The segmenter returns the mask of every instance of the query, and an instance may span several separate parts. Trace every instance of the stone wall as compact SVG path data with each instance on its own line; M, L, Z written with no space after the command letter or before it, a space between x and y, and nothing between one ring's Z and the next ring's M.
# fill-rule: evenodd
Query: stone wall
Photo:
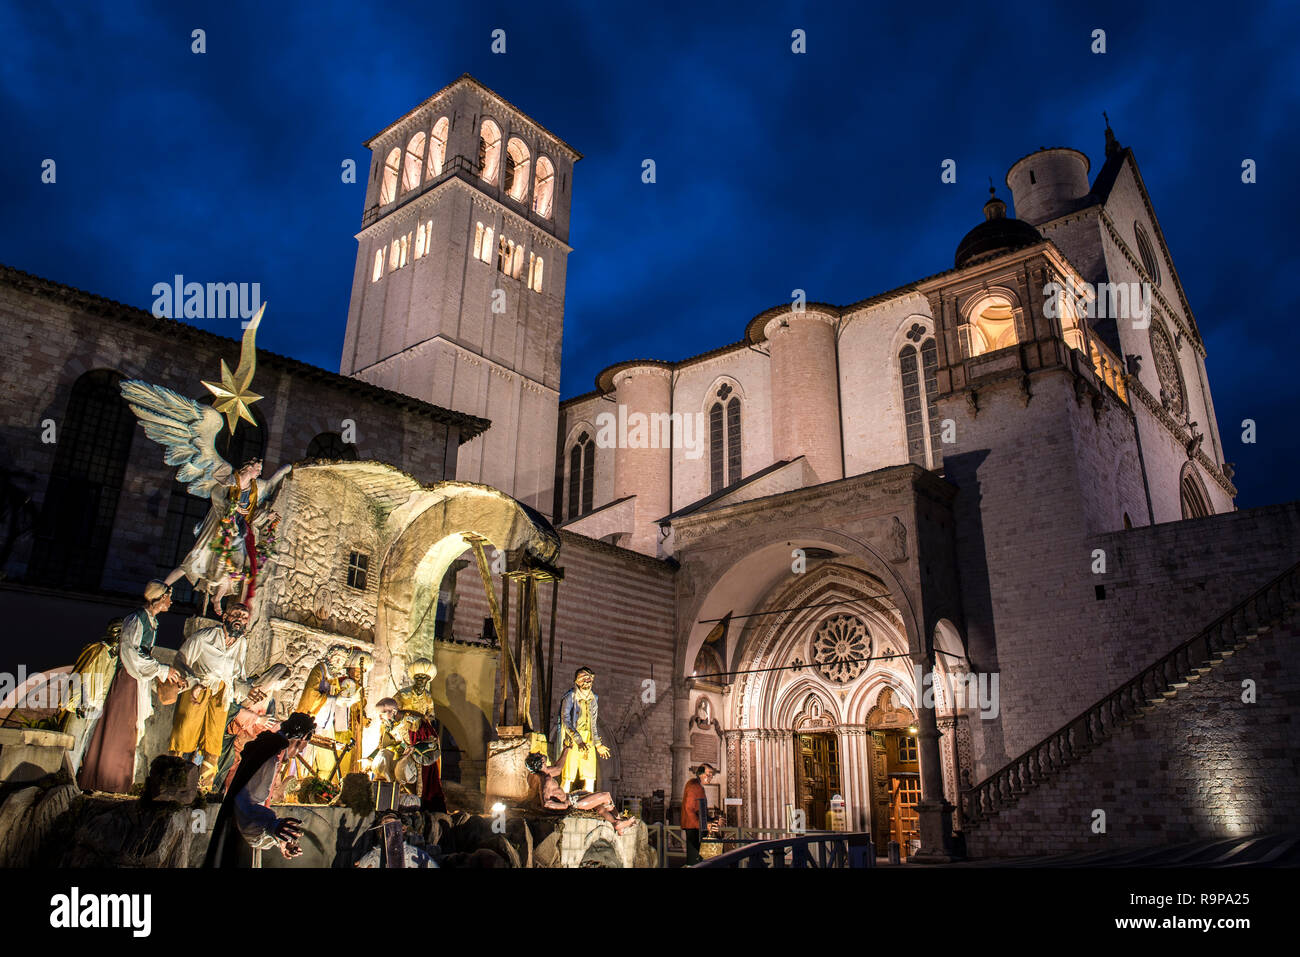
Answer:
M1294 716L1300 704L1300 673L1295 666L1300 649L1300 626L1293 622L1258 638L1204 676L1045 783L967 833L968 854L981 857L1115 849L1293 829L1300 812L1300 759L1294 746ZM1258 700L1248 704L1242 700L1244 681L1254 682ZM1095 810L1105 811L1105 834L1092 832Z

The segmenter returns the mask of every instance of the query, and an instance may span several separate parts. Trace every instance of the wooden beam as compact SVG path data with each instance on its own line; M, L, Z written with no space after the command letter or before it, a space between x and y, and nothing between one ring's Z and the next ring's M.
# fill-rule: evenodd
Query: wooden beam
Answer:
M509 656L508 641L505 636L505 626L501 609L492 580L492 575L483 548L484 538L465 535L465 539L472 547L488 601L490 612L501 648L500 677L503 683L502 710L507 693L504 684L514 666ZM505 723L503 715L499 724Z

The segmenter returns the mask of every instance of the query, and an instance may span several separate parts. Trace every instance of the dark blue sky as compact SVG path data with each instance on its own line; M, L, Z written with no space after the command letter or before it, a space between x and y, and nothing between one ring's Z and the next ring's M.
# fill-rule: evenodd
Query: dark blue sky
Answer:
M365 186L340 183L341 161L369 162L361 142L463 72L471 73L586 154L575 172L564 350L564 396L587 392L601 367L630 356L682 358L740 338L746 320L803 287L811 299L845 304L951 267L955 243L978 221L990 174L1000 188L1008 165L1041 145L1073 145L1101 166L1105 109L1121 142L1133 148L1209 351L1209 371L1227 458L1237 463L1241 507L1296 499L1300 444L1296 428L1297 273L1300 17L1287 2L1199 11L1184 3L1143 10L1133 3L958 5L892 4L885 10L833 9L827 4L750 4L712 12L694 4L140 4L0 3L0 110L6 142L1 154L0 262L148 309L153 284L180 273L195 281L259 281L269 308L258 345L335 370L341 348ZM1242 185L1239 165L1246 156L1258 161L1258 184ZM1257 420L1259 444L1243 447L1239 422ZM957 185L939 183L944 158L958 160ZM789 52L794 28L807 30L808 54ZM207 54L190 53L192 29L206 29ZM1094 28L1107 30L1107 54L1088 50ZM55 186L39 182L44 158L58 162ZM639 181L646 156L658 163L657 185ZM507 54L489 52L494 28L507 31ZM236 324L214 320L206 327L235 337Z

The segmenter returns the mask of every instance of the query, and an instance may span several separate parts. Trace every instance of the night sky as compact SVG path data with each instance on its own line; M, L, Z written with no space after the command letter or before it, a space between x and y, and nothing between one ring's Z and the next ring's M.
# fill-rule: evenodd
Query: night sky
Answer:
M268 308L258 345L333 370L338 369L369 161L361 142L467 71L585 154L575 171L564 347L564 397L588 391L601 367L631 356L678 359L738 340L748 319L804 288L810 301L852 302L951 267L955 244L977 222L991 175L1004 198L1006 168L1040 146L1075 146L1101 168L1105 109L1122 144L1133 148L1209 352L1208 368L1227 459L1236 462L1241 508L1296 499L1300 444L1296 427L1297 258L1300 16L1287 2L1198 12L1181 3L1150 11L1131 3L969 5L891 4L881 11L835 11L827 4L751 5L714 13L693 4L114 4L0 4L0 116L3 120L0 262L148 310L153 285L180 273L192 281L260 282ZM1240 443L1244 418L1258 422L1258 445ZM957 160L958 183L940 183L940 163ZM356 160L359 183L341 183L340 163ZM237 337L237 320L213 320L204 327ZM1242 159L1258 163L1258 183L1241 183ZM656 160L658 183L641 183L641 161ZM789 50L796 27L807 31L807 55ZM206 30L207 53L190 53L194 28ZM489 51L495 28L506 30L506 55ZM1091 32L1107 33L1106 54L1090 53ZM41 163L57 162L57 183L41 184Z

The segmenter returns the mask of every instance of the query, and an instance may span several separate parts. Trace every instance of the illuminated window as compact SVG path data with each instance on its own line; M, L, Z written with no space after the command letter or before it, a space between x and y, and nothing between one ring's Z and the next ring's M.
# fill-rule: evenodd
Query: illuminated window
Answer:
M544 218L551 218L554 194L554 167L549 159L543 156L537 159L533 192L533 210Z
M1007 298L997 295L987 295L970 312L970 322L960 327L967 357L974 357L1014 345L1018 342L1013 305Z
M395 271L398 267L399 263L400 249L400 241L394 240L389 246L389 272Z
M382 176L382 181L380 197L380 204L385 205L392 202L396 197L396 193L398 181L401 150L395 147L388 154Z
M438 176L442 171L445 163L449 125L448 117L442 117L434 125L428 155L428 177Z
M484 120L481 126L478 159L478 165L481 179L489 183L495 183L497 179L498 168L500 164L501 142L500 130L492 120Z
M513 254L513 242L508 241L503 234L498 241L497 264L498 271L508 274L510 264Z
M531 162L529 150L522 140L512 137L508 142L506 151L504 189L512 199L522 202L527 194L531 169Z
M532 271L532 280L529 287L534 291L540 293L542 286L543 267L544 265L542 257L538 256L535 261L535 266Z
M412 234L408 233L399 238L400 249L398 267L403 267L408 264L408 259L411 236Z
M918 754L917 737L909 735L900 735L898 738L898 759L900 763L914 763L918 761Z
M523 263L523 249L522 245L515 245L513 251L513 257L511 271L511 276L516 279L521 277Z
M425 226L422 222L417 228L415 236L415 246L414 257L417 261L424 255L425 247Z
M375 251L374 265L372 277L372 282L376 282L383 276L384 248Z
M423 166L426 141L426 135L422 132L417 132L409 141L406 148L406 155L402 178L402 191L406 192L414 189L420 185Z

